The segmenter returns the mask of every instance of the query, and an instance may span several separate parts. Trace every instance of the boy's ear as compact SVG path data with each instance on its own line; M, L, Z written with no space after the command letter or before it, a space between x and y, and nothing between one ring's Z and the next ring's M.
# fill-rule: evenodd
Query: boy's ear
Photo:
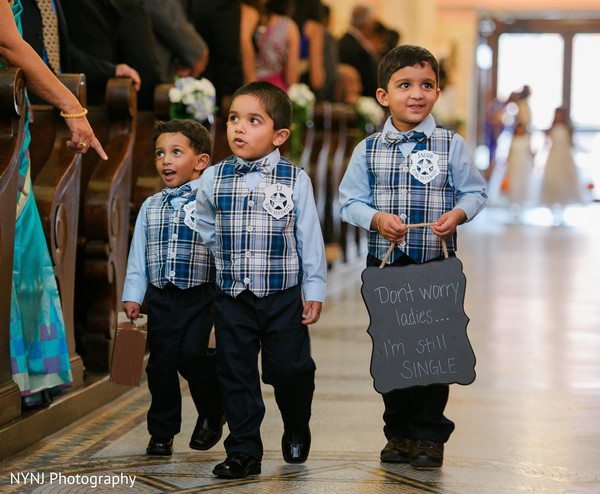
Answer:
M196 171L200 172L206 168L209 164L211 159L209 155L205 153L201 153L201 154L196 155L196 162L194 168Z
M277 147L281 146L288 138L290 135L290 130L286 128L281 128L283 129L276 130L272 141L272 144Z
M376 92L376 98L379 103L383 106L385 107L389 106L388 97L387 91L381 88L378 88Z

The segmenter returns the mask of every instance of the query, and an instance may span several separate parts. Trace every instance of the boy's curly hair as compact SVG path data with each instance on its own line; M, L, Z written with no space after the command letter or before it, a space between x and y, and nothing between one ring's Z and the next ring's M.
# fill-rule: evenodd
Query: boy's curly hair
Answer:
M180 133L189 139L192 149L198 154L205 154L212 155L212 139L210 134L206 128L199 122L189 119L174 119L167 121L161 121L156 124L153 139L153 146L156 147L156 141L160 135L167 133Z

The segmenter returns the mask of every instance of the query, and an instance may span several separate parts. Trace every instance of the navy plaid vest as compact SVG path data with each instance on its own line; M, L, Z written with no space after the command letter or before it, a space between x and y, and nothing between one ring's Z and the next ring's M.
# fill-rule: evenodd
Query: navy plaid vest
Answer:
M215 259L218 286L229 295L235 297L247 288L259 298L295 286L302 281L301 261L297 251L295 231L296 217L294 208L278 220L263 208L266 197L265 188L278 184L293 190L300 167L282 158L251 192L247 186L243 176L234 174L234 167L238 160L233 156L216 165L214 189L215 207L215 234L216 238Z
M454 190L449 183L449 175L448 160L450 145L454 132L442 127L436 127L433 133L426 143L416 146L411 155L420 150L431 151L439 157L438 164L440 172L431 182L424 184L410 174L411 156L403 156L399 146L386 147L381 131L366 138L366 162L373 193L375 209L398 215L406 225L436 222L442 214L452 209L455 204ZM419 263L442 255L441 239L432 232L430 227L423 227L408 230L403 242L397 243L387 262L392 263L404 253ZM369 231L368 236L368 253L379 259L384 259L391 243L376 232ZM445 241L449 252L454 252L456 247L456 236Z
M200 234L186 224L186 215L189 222L194 220L196 191L193 191L177 211L173 211L168 201L163 199L162 193L153 194L147 205L146 215L147 225L146 248L146 261L149 283L156 287L161 288L169 282L181 289L187 289L208 282L215 282L214 261L210 251L204 246Z

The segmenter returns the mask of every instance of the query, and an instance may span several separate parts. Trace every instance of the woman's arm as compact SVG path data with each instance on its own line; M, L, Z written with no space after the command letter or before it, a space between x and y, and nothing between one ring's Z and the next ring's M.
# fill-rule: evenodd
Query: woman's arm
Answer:
M300 32L295 22L290 19L288 35L288 52L285 67L285 81L288 87L299 82L300 78L299 72L300 56Z
M241 6L240 39L240 45L242 60L242 65L244 76L244 83L252 82L256 80L254 44L252 40L254 31L259 21L259 13L257 9L243 2L242 1Z
M17 28L11 9L6 1L0 1L0 57L8 66L19 67L23 70L27 87L50 104L60 109L66 114L78 114L82 112L82 108L76 97L60 82L28 43L23 40ZM86 153L90 146L94 148L103 159L107 158L102 146L96 138L86 118L84 116L77 118L65 118L66 122L71 132L71 140L66 143L73 151Z
M318 90L323 87L325 80L323 53L324 40L323 27L321 24L314 20L306 20L303 31L309 42L308 51L309 49L309 78L310 84L313 90Z

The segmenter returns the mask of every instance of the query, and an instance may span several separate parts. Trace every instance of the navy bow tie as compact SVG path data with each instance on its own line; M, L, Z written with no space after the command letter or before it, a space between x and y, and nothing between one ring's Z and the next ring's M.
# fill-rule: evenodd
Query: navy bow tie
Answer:
M423 132L419 132L411 131L407 133L399 133L388 131L384 138L384 143L389 147L404 143L411 142L423 143L427 141L427 136Z
M185 184L178 187L172 187L174 188L167 187L162 190L163 199L167 200L171 200L172 198L187 195L192 191L190 184Z
M234 165L234 170L235 174L240 176L248 173L257 171L264 174L269 174L269 161L265 157L265 159L252 162L239 162Z

